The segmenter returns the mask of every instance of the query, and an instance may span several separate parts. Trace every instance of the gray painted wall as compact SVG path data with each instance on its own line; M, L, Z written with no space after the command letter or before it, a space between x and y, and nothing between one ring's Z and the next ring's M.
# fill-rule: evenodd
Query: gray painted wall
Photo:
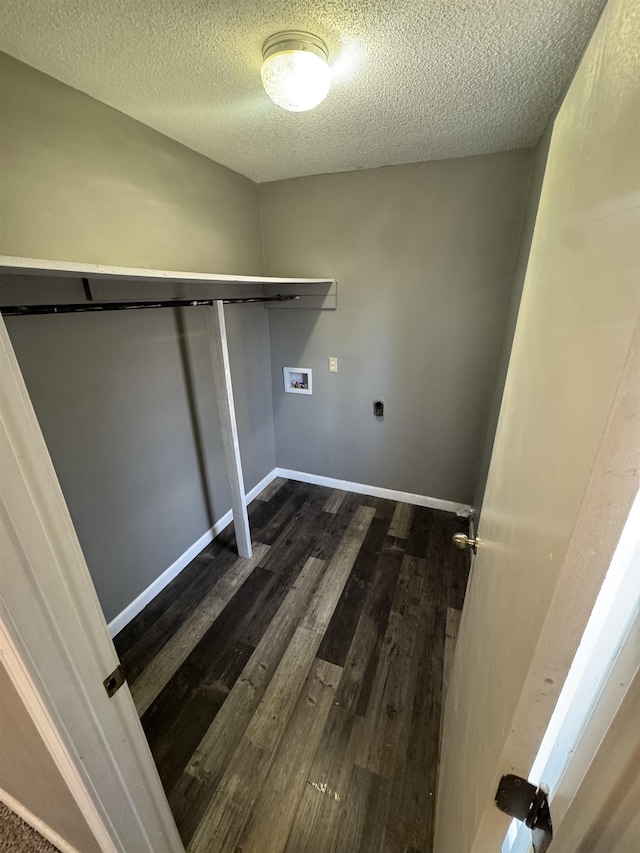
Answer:
M277 463L282 467L461 502L473 501L486 422L489 411L499 348L510 296L533 151L523 150L498 154L296 179L260 185L266 274L275 275L334 276L339 280L338 312L269 311ZM314 396L284 394L282 366L301 366L313 368ZM385 402L385 418L379 422L372 415L372 401L379 398ZM339 357L339 374L327 373L328 356Z
M282 181L260 187L93 99L1 54L3 117L0 151L3 167L1 252L63 260L188 270L251 273L265 272L277 275L336 276L339 280L339 311L266 311L258 305L227 308L231 357L246 485L249 489L277 464L289 468L463 502L472 501L512 282L533 153L524 151ZM137 314L14 319L7 324L108 620L121 611L230 507L202 313L156 311ZM283 365L314 368L314 397L284 395L281 370ZM374 420L371 407L377 397L386 401L385 419ZM339 374L330 376L326 369L329 355L339 356Z
M142 124L28 66L0 53L2 199L0 209L1 252L20 256L125 266L205 272L260 274L262 265L260 225L257 207L257 185L250 180L190 150Z
M166 310L131 313L7 319L7 325L107 619L112 619L230 508L202 309L180 313ZM3 118L0 139L3 187L0 203L0 251L4 254L127 266L254 274L263 272L257 185L187 149L114 110L10 58L0 55ZM267 313L262 306L233 306L226 311L246 488L258 482L275 465Z
M483 500L500 410L522 294L544 176L553 125L551 121L535 148L523 223L519 244L512 289L507 312L497 364L490 409L487 421L480 460L480 467L473 502L478 511L477 524Z
M33 815L56 832L75 849L84 853L98 853L100 847L60 773L47 748L4 667L0 664L0 762L0 788L28 809Z

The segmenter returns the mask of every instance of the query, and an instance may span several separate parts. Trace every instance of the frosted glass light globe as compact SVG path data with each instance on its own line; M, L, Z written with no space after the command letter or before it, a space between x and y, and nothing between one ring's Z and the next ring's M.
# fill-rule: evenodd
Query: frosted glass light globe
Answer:
M326 48L323 42L309 34L288 34L282 33L268 39L263 49L264 60L261 70L261 78L266 92L277 105L289 111L300 112L309 110L316 106L327 96L331 82L331 73L326 60Z

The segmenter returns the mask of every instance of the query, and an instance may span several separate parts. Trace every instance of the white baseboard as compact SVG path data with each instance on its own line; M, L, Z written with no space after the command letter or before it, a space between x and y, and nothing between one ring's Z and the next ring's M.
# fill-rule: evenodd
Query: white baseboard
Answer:
M248 504L256 498L278 475L277 468L274 468L246 494L246 500Z
M455 513L465 516L469 514L471 508L466 504L374 486L336 479L332 478L288 469L278 468L277 475L284 478L346 491L378 497L411 504Z
M58 849L62 853L78 853L78 851L47 824L35 815L31 811L2 788L0 788L0 800L10 809L48 841Z
M247 504L251 501L278 476L284 478L346 491L383 498L455 513L465 517L469 515L470 509L468 505L436 498L373 486L282 468L275 468L246 494ZM181 555L154 581L108 624L109 633L112 638L118 633L196 557L232 520L232 513L230 509L207 531Z
M232 520L232 511L229 510L207 531L182 554L154 581L144 590L108 624L109 635L113 638L188 565ZM277 469L273 469L245 495L247 503L251 502L258 494L278 476Z
M143 610L145 606L163 590L229 523L232 519L232 513L230 509L219 520L182 554L157 578L144 590L108 624L109 633L113 639L129 622Z

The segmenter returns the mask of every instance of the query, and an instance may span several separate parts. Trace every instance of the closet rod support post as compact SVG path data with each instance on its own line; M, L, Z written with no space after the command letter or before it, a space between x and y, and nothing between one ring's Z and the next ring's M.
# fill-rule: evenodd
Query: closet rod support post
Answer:
M219 300L206 309L209 347L212 365L214 384L220 423L227 475L231 493L233 518L238 554L243 557L251 557L252 549L238 436L233 395L223 302Z

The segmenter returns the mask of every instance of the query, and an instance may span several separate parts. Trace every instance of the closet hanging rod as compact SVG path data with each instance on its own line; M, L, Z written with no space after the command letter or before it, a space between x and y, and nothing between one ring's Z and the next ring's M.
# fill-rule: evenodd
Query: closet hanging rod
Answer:
M274 296L237 298L213 299L167 300L128 302L94 302L81 303L32 305L20 306L0 306L0 313L5 316L21 316L96 312L154 308L178 308L211 306L219 302L226 304L261 303L265 302L299 300L300 295L283 295L279 294Z

